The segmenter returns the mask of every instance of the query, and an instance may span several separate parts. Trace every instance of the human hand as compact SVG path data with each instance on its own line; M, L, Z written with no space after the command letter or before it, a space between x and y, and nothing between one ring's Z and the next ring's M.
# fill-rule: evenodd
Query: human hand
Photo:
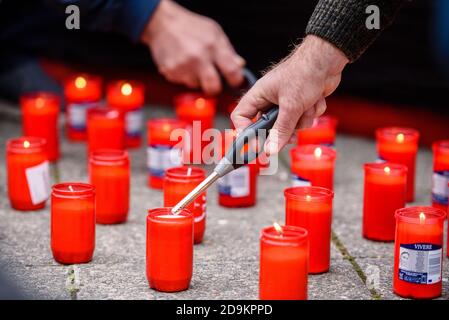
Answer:
M237 54L221 27L213 20L187 10L170 0L162 0L143 33L141 38L144 43L148 45L160 73L168 80L175 83L183 84L193 89L200 88L207 94L213 95L221 92L222 86L219 74L221 73L231 86L239 86L243 80L242 69L245 64L244 59Z
M311 126L314 118L318 117L324 113L326 109L325 97L329 96L339 85L342 71L349 61L341 51L328 42L316 36L308 35L300 46L289 56L263 76L243 97L230 116L237 130L243 129L252 124L251 120L261 111L273 104L279 105L279 115L265 143L265 154L270 155L276 153L287 144L297 128L306 128Z

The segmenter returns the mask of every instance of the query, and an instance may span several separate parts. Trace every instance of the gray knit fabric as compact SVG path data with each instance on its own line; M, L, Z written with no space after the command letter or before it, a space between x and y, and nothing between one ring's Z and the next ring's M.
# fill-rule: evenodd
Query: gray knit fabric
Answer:
M401 6L406 0L319 0L317 5L308 23L306 34L312 34L320 37L328 41L344 52L351 62L357 59L372 43L382 31L391 24ZM380 10L380 30L375 29L369 30L366 26L366 19L370 16L366 12L366 8L371 5L376 5Z

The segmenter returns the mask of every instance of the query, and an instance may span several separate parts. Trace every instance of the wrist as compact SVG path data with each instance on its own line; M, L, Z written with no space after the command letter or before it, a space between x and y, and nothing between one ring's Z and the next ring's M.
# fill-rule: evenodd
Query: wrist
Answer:
M161 28L164 28L164 24L168 17L169 18L170 9L171 1L169 0L160 0L160 1L152 17L145 28L141 36L141 41L147 44L151 43L152 40L156 35Z

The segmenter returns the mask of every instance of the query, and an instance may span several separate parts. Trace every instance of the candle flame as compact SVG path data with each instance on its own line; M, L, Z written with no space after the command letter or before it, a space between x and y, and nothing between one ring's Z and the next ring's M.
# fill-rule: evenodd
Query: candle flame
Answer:
M171 131L170 130L170 125L169 124L165 124L162 126L162 130L165 132Z
M274 222L273 225L274 229L281 235L283 234L283 230L281 226L276 222Z
M196 100L195 104L198 109L203 109L205 107L206 103L205 99L203 98L200 98L196 99Z
M310 195L306 195L306 201L311 201L312 197Z
M40 97L38 97L37 99L36 97L35 104L37 108L41 108L44 107L44 99Z
M85 88L87 86L87 82L85 78L81 76L80 76L75 79L75 84L76 88L81 89Z
M126 96L128 96L132 94L133 90L132 85L128 83L124 83L121 87L121 93Z
M74 192L74 190L72 186L70 184L68 187L69 191Z
M25 148L29 148L30 146L30 142L26 140L26 141L23 142L24 149Z
M396 140L398 143L403 143L405 139L405 137L403 133L399 133L398 135L397 133Z
M314 150L314 154L316 158L320 158L322 154L322 149L319 147L318 147Z
M384 166L384 171L386 174L390 174L391 170L390 167L386 166L385 168Z
M426 214L425 216L424 212L422 212L419 214L420 224L424 224L426 219Z

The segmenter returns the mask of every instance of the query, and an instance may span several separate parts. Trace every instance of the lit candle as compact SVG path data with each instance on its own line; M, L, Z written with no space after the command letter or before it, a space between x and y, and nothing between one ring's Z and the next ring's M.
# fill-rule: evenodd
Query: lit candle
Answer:
M396 220L395 219L395 211L406 206L406 195L407 167L404 165L388 163L369 163L364 165L365 173L364 198L363 219L363 236L368 239L380 241L394 241Z
M206 175L203 169L195 167L188 167L184 166L184 167L171 168L166 170L163 186L164 196L164 207L173 207L195 188L199 184L205 179ZM188 210L192 212L194 219L194 243L197 244L201 243L205 232L206 222L206 192L204 192L191 203L187 208Z
M449 180L449 140L442 141L438 141L433 144L433 172L432 195L432 205L437 208L438 208L447 212L448 208Z
M77 75L69 77L65 82L64 89L66 104L66 118L67 136L70 140L75 141L86 140L87 135L86 132L86 114L88 109L98 104L102 96L102 79L97 76L82 74L84 75Z
M298 145L306 145L310 144L321 145L332 147L334 147L335 143L336 135L336 131L338 120L331 116L322 116L315 119L311 128L297 130L297 141Z
M250 207L256 205L257 193L257 189L256 191L258 170L257 164L254 162L232 171L217 181L219 197L218 199L221 206L233 208L242 207ZM232 144L236 136L236 132L232 130L226 130L226 132L222 134L222 139L221 148L216 149L221 150L222 157L226 153L228 149Z
M307 295L309 252L308 234L305 229L293 226L280 226L276 224L262 230L260 238L260 262L259 285L259 298L262 300L307 300Z
M123 114L117 109L97 107L88 110L87 123L88 145L88 153L101 149L124 149L125 145L125 124Z
M147 277L150 287L156 290L166 292L174 292L188 289L192 275L193 265L193 216L188 210L184 210L173 216L170 208L150 209L147 218L147 234L146 267Z
M216 99L203 96L199 94L191 93L185 93L175 97L174 103L177 116L191 126L190 132L191 138L190 146L185 148L185 157L184 162L189 163L198 164L206 162L208 159L202 156L202 150L208 145L209 141L202 141L203 133L208 129L213 128L216 109Z
M138 147L141 145L141 141L143 121L143 106L145 98L145 88L142 83L135 81L129 81L119 80L121 81L116 81L109 84L107 90L107 101L109 106L120 109L125 115L126 137L126 146L132 148Z
M53 186L51 200L51 247L54 259L58 262L64 264L71 264L86 263L92 260L95 244L95 190L92 185L83 183L61 183Z
M387 128L381 128L376 130L377 146L378 155L380 160L406 165L408 169L407 176L407 202L414 202L415 175L416 157L418 148L419 132L416 130L409 128L389 127Z
M130 166L128 153L122 150L105 149L95 151L90 154L89 169L90 183L95 187L96 193L96 222L102 224L114 224L126 222L129 208L130 174Z
M298 146L292 149L290 153L291 157L291 164L292 182L293 186L319 186L333 190L333 178L336 155L336 151L331 148L325 146L311 145L305 145L303 146Z
M287 188L284 192L286 203L285 212L287 225L301 227L308 231L310 249L309 260L309 272L313 274L327 272L330 267L331 226L332 222L332 204L334 193L329 189L318 187L293 187Z
M419 299L427 299L436 298L440 296L442 292L442 262L443 230L444 222L446 215L445 211L430 207L411 207L399 209L395 214L396 218L395 254L394 265L394 273L393 282L394 292L401 297Z
M34 93L22 95L20 99L22 114L22 118L23 132L24 136L30 136L44 138L47 143L46 145L48 160L53 161L58 160L60 155L59 146L59 139L58 120L60 105L60 98L55 94L47 92L37 92L39 93Z
M181 120L168 118L150 119L147 124L148 143L147 156L147 163L149 174L148 184L151 188L162 189L165 170L174 167L178 167L182 165L182 147L180 147L185 132L181 132L182 130L186 130L187 124ZM179 135L175 133L178 129Z
M22 137L20 138L14 138L7 141L7 162L7 171L8 193L11 206L17 210L37 210L45 207L45 203L50 194L50 188L49 167L47 155L45 148L45 140L41 138L31 137Z

